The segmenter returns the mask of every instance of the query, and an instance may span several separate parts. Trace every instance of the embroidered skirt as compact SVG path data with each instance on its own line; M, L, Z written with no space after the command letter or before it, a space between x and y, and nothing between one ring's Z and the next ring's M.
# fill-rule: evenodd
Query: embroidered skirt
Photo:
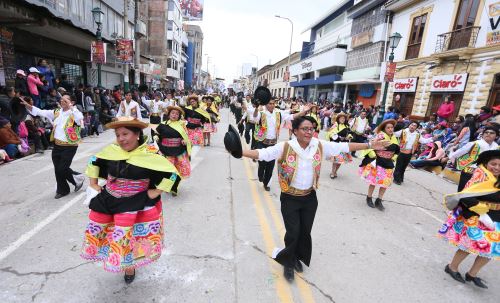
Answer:
M389 169L383 168L379 166L375 166L370 163L365 166L359 169L359 174L368 184L382 187L387 188L392 184L393 178L393 169Z
M184 152L184 153L178 156L167 156L166 158L175 166L177 170L180 174L182 178L186 178L190 176L191 169L190 164L189 157L187 152Z
M352 157L350 153L344 153L342 152L338 155L333 156L329 159L334 163L339 164L344 164L352 162Z
M164 234L163 225L162 204L160 200L155 206L148 207L141 211L122 213L111 215L105 214L91 210L89 216L89 222L85 231L85 236L81 254L82 258L89 260L102 262L105 271L118 273L130 268L137 268L148 264L158 259L161 255Z
M213 133L217 132L217 128L215 123L206 123L204 124L203 133Z
M460 206L451 212L450 211L448 218L439 230L438 235L446 241L454 245L461 250L490 259L500 260L500 222L494 222L494 227L489 227L480 222L478 216L474 216L467 219L462 216Z
M199 128L192 129L188 128L187 130L189 139L190 139L193 145L203 145L204 141L203 136L203 132L201 127Z

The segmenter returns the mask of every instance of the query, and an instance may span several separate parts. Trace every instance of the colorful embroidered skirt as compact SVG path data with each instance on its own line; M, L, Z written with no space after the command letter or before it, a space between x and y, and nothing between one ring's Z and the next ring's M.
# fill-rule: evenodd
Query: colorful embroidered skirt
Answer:
M382 187L387 188L392 184L393 178L393 169L389 169L383 168L379 166L375 166L370 163L365 166L359 169L359 174L368 184Z
M189 127L187 130L189 139L190 139L193 145L202 145L204 144L203 133L201 126L200 128L190 129Z
M191 168L188 154L189 153L185 152L184 153L178 156L167 156L166 158L175 166L177 170L180 174L182 178L186 178L190 176Z
M439 231L438 236L450 243L456 246L461 250L490 259L500 260L500 222L494 222L494 228L487 226L480 222L478 216L474 216L466 219L462 216L460 206L451 212L450 211L448 218Z
M105 270L111 272L122 272L129 268L135 268L143 266L157 260L161 255L164 233L163 226L162 205L161 201L152 207L148 207L144 210L131 213L123 213L111 215L96 212L91 210L89 216L89 222L86 229L84 241L81 254L82 258L89 260L102 262Z
M338 155L333 156L329 159L334 163L339 164L344 164L352 162L352 157L350 153L344 153L342 152Z
M205 123L204 125L203 132L206 133L213 133L217 132L217 128L215 123Z

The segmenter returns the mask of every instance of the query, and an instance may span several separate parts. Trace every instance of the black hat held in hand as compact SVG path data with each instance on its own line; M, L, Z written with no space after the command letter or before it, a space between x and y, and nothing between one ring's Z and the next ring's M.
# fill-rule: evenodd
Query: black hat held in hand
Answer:
M266 87L262 86L258 86L260 87L257 87L254 93L253 98L254 101L261 105L265 105L268 104L272 97L270 90Z
M228 130L226 133L224 137L224 144L227 151L231 153L233 157L237 158L241 158L242 156L242 144L240 138L237 131L234 126L230 125L229 126Z

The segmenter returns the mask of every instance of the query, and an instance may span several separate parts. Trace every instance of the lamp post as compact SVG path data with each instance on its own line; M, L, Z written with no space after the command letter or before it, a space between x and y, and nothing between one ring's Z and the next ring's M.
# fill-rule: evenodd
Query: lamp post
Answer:
M101 29L102 21L104 14L99 7L95 7L91 12L92 12L93 20L96 24L97 25L96 36L98 43L102 43ZM98 78L97 83L98 87L101 87L101 64L99 61L97 64L98 74Z
M279 16L280 15L275 15L276 18L284 19L289 21L291 25L291 32L289 49L289 53L287 67L287 74L288 78L286 82L286 89L285 87L286 93L286 97L289 98L288 93L288 88L290 80L290 68L291 52L293 36L293 23L290 18Z
M393 63L394 57L394 50L398 45L402 37L398 32L395 33L389 37L389 47L391 48L391 52L388 59L389 59L389 63ZM389 82L385 78L384 91L382 101L380 106L379 113L377 121L377 125L381 123L383 121L383 117L385 114L385 105L386 101ZM387 65L386 68L387 70Z

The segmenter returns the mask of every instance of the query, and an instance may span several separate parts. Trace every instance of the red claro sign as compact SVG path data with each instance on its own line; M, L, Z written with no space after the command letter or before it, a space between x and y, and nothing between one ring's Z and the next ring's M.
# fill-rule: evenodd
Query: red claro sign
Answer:
M440 75L432 77L431 88L431 92L464 92L466 84L468 75L468 73L464 73L462 74L458 74Z
M401 78L399 79L394 79L394 92L415 92L417 87L418 79L419 78Z

